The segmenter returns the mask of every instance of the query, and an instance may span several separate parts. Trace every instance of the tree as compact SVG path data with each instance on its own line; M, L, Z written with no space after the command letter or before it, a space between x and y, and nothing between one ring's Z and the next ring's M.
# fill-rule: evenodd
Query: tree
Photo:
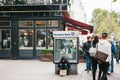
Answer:
M119 37L120 39L119 35L120 37L120 32L119 34L120 28L120 24L119 26L120 21L118 21L118 14L113 11L112 14L112 19L110 13L108 10L103 10L99 8L96 9L95 8L92 14L92 18L90 22L90 23L94 25L95 29L94 28L94 33L98 35L99 36L100 36L102 32L107 32L109 35L110 37L112 32L113 33L116 35L115 37L118 39ZM111 19L112 23L110 21Z

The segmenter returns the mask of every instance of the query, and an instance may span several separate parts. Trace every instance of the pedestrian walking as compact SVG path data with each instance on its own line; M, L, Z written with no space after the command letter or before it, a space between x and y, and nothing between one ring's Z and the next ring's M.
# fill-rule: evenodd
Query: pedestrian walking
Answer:
M96 76L97 64L98 64L97 59L94 58L94 56L91 56L92 66L92 72L93 80L96 80ZM94 36L92 43L92 45L95 49L96 47L96 45L99 41L99 37L98 36Z
M120 43L118 42L116 42L117 53L116 56L116 62L119 63L119 58L120 60L119 56L120 58Z
M102 33L102 36L97 45L98 51L100 51L106 54L108 54L108 56L105 62L103 62L99 63L99 69L98 80L107 80L107 72L109 68L109 66L111 62L111 45L107 40L107 38L108 34L106 33Z
M117 49L116 45L114 41L110 41L111 45L111 52L112 50L111 55L111 63L108 70L108 74L115 72L114 71L114 59L115 57L116 61L118 61L117 56Z
M118 62L120 59L120 40L118 43Z
M92 66L91 59L89 52L89 50L91 46L91 40L92 40L91 36L89 36L88 35L87 40L88 41L83 44L83 48L82 48L85 52L86 65L86 67L85 71L87 71L91 70Z

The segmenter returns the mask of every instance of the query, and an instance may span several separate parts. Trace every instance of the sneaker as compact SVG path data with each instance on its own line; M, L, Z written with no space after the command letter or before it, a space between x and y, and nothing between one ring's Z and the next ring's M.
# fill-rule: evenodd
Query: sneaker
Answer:
M111 70L111 73L113 73L113 70Z
M107 75L111 75L110 71L109 73L108 71Z
M89 73L89 70L87 70L87 73Z
M85 71L88 71L88 69L85 69Z
M117 60L116 63L119 63L119 60Z

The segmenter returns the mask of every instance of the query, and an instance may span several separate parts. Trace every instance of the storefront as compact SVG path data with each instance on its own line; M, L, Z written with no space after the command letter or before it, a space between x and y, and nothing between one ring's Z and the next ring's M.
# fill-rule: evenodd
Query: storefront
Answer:
M78 30L81 32L84 32L82 33L87 34L87 33L85 29L89 30L91 33L93 29L91 26L84 24L79 24L81 23L73 20L68 17L64 16L63 12L67 12L67 8L68 2L70 0L62 0L66 2L54 3L33 3L29 4L27 3L23 5L18 5L20 4L14 5L15 4L9 5L4 5L0 6L0 58L20 59L25 59L30 58L28 59L40 58L40 54L43 49L53 50L53 31L64 31L65 29L65 27L67 27ZM68 27L68 23L70 24ZM32 1L34 0L30 0ZM79 29L78 27L79 25Z
M0 58L6 58L17 59L21 59L26 58L24 59L31 58L40 58L40 54L41 50L46 49L53 50L53 43L52 32L57 30L64 30L64 28L62 24L63 22L63 17L61 16L62 10L60 12L59 6L62 6L58 4L59 5L45 5L33 6L27 5L21 6L15 5L17 6L0 6L1 11L0 12ZM67 6L66 5L61 9L66 10L67 10Z
M0 38L1 36L0 41L1 42L0 49L0 57L11 57L15 56L21 58L27 57L30 58L30 57L32 58L38 56L39 56L40 50L43 49L51 49L52 51L53 47L52 32L52 31L56 30L60 30L60 26L59 24L62 18L58 17L55 18L57 19L52 20L48 19L44 20L40 19L23 19L21 18L17 19L17 18L6 20L7 19L2 20L1 18L0 23Z

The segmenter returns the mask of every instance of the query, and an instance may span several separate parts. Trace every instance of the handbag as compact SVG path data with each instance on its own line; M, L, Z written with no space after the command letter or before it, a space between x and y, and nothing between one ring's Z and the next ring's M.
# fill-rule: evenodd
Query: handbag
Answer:
M92 46L89 50L90 56L93 57L95 56L97 50L96 49L96 48Z
M91 46L89 50L89 53L91 57L94 57L97 51L96 47L93 47L93 45L91 41Z
M100 51L97 51L95 55L95 57L98 61L105 62L108 56L108 54L106 54Z

